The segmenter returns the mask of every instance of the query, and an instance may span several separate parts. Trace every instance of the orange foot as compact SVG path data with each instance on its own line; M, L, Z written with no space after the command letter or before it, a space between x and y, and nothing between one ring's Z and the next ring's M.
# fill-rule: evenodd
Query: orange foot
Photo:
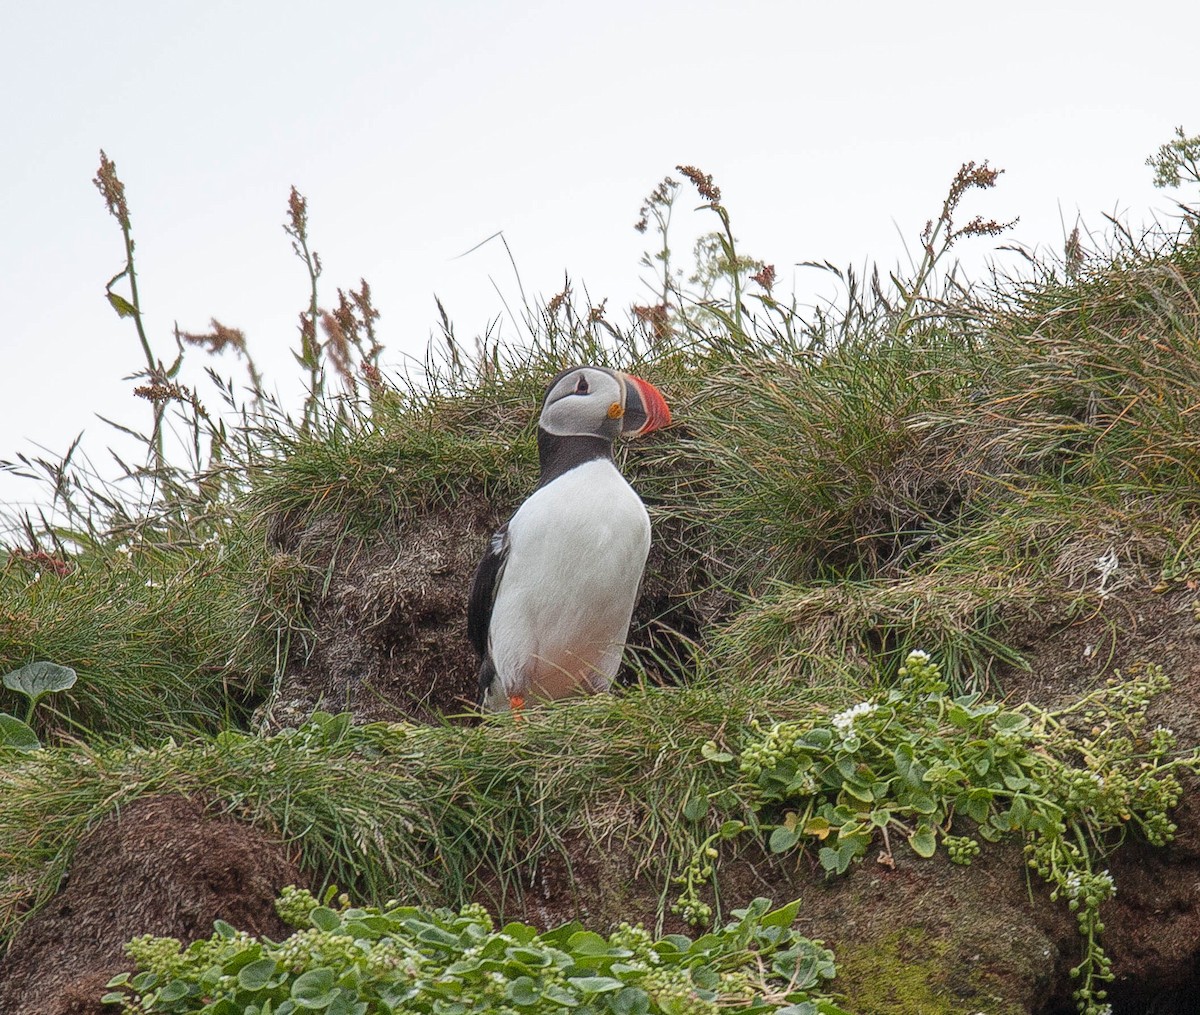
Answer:
M525 703L523 696L517 695L509 696L510 711L513 713L514 721L523 721L524 717L522 713Z

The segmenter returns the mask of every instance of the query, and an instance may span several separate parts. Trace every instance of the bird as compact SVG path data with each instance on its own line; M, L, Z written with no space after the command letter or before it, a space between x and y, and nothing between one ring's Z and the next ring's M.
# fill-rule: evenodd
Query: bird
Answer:
M468 636L480 660L478 705L483 711L520 713L527 700L543 700L607 691L619 668L650 544L650 520L644 503L617 468L612 455L616 437L637 438L671 424L671 413L662 393L651 383L632 374L599 366L583 365L566 368L551 378L544 395L537 432L540 473L536 488L491 538L473 576L468 605Z

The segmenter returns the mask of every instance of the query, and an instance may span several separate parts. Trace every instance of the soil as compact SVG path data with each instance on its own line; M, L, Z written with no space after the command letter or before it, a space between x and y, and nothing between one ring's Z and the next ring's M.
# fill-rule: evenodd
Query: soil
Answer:
M113 1010L98 1003L107 981L118 972L132 968L122 949L125 941L144 934L178 937L183 943L210 936L217 918L253 933L278 938L287 934L272 905L282 886L307 883L286 848L257 829L205 808L201 802L176 796L143 798L98 824L76 847L68 875L58 895L24 924L0 963L0 1011L7 1015L91 1015Z

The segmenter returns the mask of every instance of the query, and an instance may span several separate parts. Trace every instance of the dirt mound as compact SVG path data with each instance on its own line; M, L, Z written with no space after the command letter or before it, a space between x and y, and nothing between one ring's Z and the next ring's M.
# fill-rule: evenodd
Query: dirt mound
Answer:
M453 509L414 518L360 540L349 536L327 519L298 530L275 526L278 552L293 557L318 574L318 594L305 604L312 635L293 652L281 681L255 715L255 727L265 733L302 724L315 709L352 712L357 721L469 721L476 700L478 663L466 635L467 600L473 574L488 540L516 505L493 505L481 499L460 501ZM630 650L654 679L667 679L664 672L688 657L704 623L710 622L728 602L716 592L699 598L689 590L708 587L701 557L671 524L659 522L631 630Z
M121 947L126 940L144 934L176 937L185 942L209 936L216 918L257 934L279 937L287 933L272 904L283 885L304 883L303 876L282 845L256 829L225 816L208 813L200 802L179 797L143 798L101 823L78 844L61 892L23 925L0 964L0 1011L10 1015L90 1015L108 1010L99 1003L106 982L119 971L130 967Z

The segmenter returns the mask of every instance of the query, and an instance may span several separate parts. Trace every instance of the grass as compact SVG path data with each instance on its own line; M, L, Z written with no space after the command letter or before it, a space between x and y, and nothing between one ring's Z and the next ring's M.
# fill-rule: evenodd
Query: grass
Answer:
M14 554L0 571L0 600L3 604L4 634L0 641L0 666L5 673L32 659L52 659L75 669L81 678L74 689L47 702L44 708L52 728L77 736L113 735L150 743L181 727L214 731L245 720L247 703L272 676L294 621L295 604L287 602L288 587L298 576L282 573L281 560L266 557L264 548L230 534L229 544L215 538L203 546L155 543L95 548L73 555L57 569L44 561ZM13 698L4 690L0 708L12 708Z
M736 682L681 690L648 689L540 709L520 725L503 718L475 727L354 726L334 718L270 738L230 733L147 749L118 744L51 748L22 758L0 772L0 851L12 859L0 884L0 927L10 930L31 897L40 902L54 893L77 840L94 821L149 792L196 795L278 834L298 848L304 866L318 876L370 898L397 897L438 904L463 902L481 875L490 874L504 884L573 830L606 851L617 840L656 881L684 865L708 827L681 819L686 802L708 792L701 745L757 718L771 721L811 710L820 695L784 693L768 684L749 694Z
M49 700L38 717L75 739L0 768L0 934L10 935L29 905L52 896L79 837L102 816L145 793L194 793L294 841L310 871L369 897L458 902L484 873L503 882L568 834L622 838L642 868L664 884L717 820L685 821L684 805L707 792L703 743L737 738L753 717L774 721L851 697L888 674L911 647L935 652L958 687L987 682L1000 665L1022 662L1006 639L1014 623L1049 609L1079 609L1106 592L1097 561L1113 550L1116 582L1173 580L1193 573L1200 557L1200 249L1190 232L1118 241L1108 253L1032 265L1024 278L973 288L945 265L954 244L997 224L952 223L967 190L991 186L980 166L956 181L911 279L861 280L846 272L843 304L806 313L772 295L773 269L736 252L728 215L702 174L722 224L703 298L677 290L665 260L658 302L620 325L568 289L541 307L522 306L523 343L483 336L469 355L443 315L443 340L414 378L382 383L367 287L341 306L322 346L315 274L301 359L315 392L296 419L268 400L254 370L248 404L221 386L225 420L170 376L156 374L146 463L109 485L73 462L46 463L59 520L23 519L0 572L0 666L46 657L80 672L70 698ZM337 556L329 548L472 500L504 512L533 486L535 412L545 378L569 361L610 363L645 374L667 392L678 425L622 453L672 556L711 576L718 621L699 633L695 660L674 675L681 685L548 707L521 726L349 728L335 720L273 739L245 734L249 714L305 640ZM292 229L312 275L311 244L293 206ZM674 189L661 189L655 219L665 231ZM310 532L303 544L284 545L283 530ZM190 449L185 461L167 460L176 444ZM176 407L176 443L163 435Z

